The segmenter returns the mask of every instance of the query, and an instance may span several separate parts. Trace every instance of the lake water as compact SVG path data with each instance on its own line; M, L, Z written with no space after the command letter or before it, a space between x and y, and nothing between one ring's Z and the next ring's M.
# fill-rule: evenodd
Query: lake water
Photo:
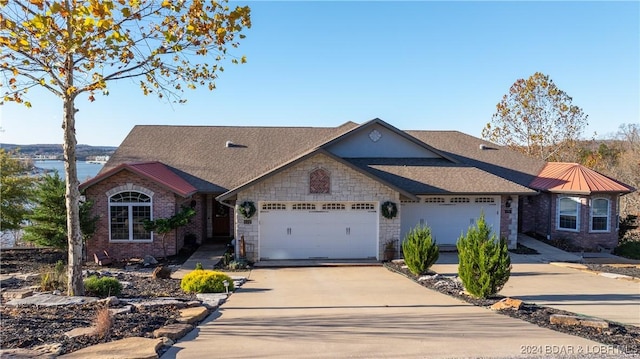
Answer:
M77 161L77 168L78 178L81 183L91 178L96 176L103 166L103 164L88 163L84 161ZM46 161L34 161L34 166L42 169L51 170L57 170L61 178L65 179L64 165L64 161L56 161L48 160Z

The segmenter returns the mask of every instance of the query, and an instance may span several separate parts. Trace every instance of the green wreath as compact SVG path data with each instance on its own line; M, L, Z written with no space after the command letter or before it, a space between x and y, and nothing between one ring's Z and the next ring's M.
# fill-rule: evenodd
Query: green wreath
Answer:
M253 202L249 201L246 201L239 205L238 210L238 211L244 218L249 219L255 214L256 210L256 208Z
M395 203L390 201L385 201L381 206L381 211L384 218L391 219L397 216L397 207Z

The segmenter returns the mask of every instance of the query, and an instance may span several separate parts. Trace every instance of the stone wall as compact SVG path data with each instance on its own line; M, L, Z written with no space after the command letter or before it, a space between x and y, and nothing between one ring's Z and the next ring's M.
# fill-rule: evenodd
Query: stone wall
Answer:
M253 186L238 193L237 202L252 201L258 206L258 201L364 201L371 202L376 201L380 203L389 200L399 204L399 194L395 191L368 177L322 154L318 154L277 174L258 183ZM237 239L244 235L248 260L259 261L258 224L260 212L258 208L255 215L249 220L245 220L236 210L235 233ZM384 242L390 239L397 239L400 232L400 214L391 220L384 218L378 208L379 216L379 236L378 240L379 254L378 259L382 258ZM309 173L321 167L329 173L331 181L330 187L331 191L327 194L319 193L310 193L309 186Z

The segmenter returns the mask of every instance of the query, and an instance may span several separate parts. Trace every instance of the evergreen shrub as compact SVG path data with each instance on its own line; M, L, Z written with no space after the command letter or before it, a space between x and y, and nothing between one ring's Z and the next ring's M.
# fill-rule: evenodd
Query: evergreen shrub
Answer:
M85 292L87 295L91 295L101 297L113 296L117 296L121 294L123 287L121 283L115 278L111 277L100 277L93 275L84 280Z
M180 286L186 293L224 293L225 291L224 281L226 280L229 286L227 290L232 291L234 288L233 280L227 275L221 272L210 270L204 270L194 270L186 274L181 281Z
M421 275L427 273L428 269L439 259L439 248L432 237L431 229L427 226L418 225L414 228L406 235L402 245L405 263L410 271L416 275Z
M466 235L461 235L457 242L459 261L458 274L467 292L478 298L487 298L499 292L510 277L511 264L506 239L499 239L487 224L482 213L475 226L471 226Z

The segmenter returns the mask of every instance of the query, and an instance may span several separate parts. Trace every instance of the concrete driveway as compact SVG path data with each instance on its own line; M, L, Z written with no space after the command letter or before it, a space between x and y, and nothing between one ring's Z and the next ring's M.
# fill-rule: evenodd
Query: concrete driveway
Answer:
M482 357L519 356L523 354L553 354L552 350L578 353L601 347L598 343L545 329L468 304L425 288L380 266L365 267L343 267L256 269L250 273L250 280L204 323L172 347L162 358L194 358L213 357L236 358L421 358Z
M510 279L499 294L518 298L528 302L612 321L640 326L640 283L631 281L610 278L570 268L562 267L562 263L552 264L539 262L537 256L516 255L512 254L512 270ZM432 268L436 272L448 275L457 275L457 253L444 253Z

